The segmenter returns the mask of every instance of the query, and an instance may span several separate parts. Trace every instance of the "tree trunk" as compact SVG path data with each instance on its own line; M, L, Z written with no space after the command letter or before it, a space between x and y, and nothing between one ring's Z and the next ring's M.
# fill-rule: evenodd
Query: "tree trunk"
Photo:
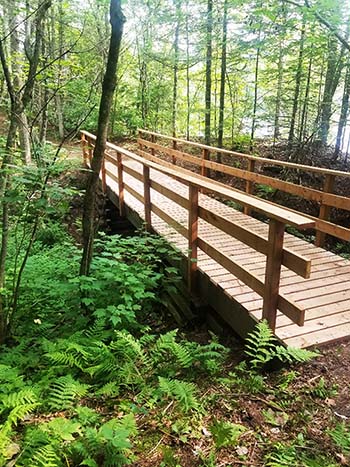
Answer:
M176 0L176 23L174 43L174 55L173 78L173 91L172 114L172 135L176 138L176 126L177 104L178 82L179 53L179 38L181 7L180 0Z
M213 18L213 0L208 0L207 5L207 11L206 34L206 58L205 89L205 143L210 146L211 138L211 88L212 82L211 78L212 68L212 40Z
M80 275L89 275L91 261L93 252L93 245L95 233L95 210L96 194L98 186L100 173L103 161L107 138L110 112L113 101L113 97L116 84L117 66L124 23L125 19L121 9L121 0L111 0L110 8L111 35L107 63L102 88L102 92L99 111L98 125L96 142L91 163L91 171L89 175L84 201L83 222L83 252L80 269Z
M258 95L258 89L259 71L260 49L260 44L261 28L259 31L258 41L258 45L256 54L255 67L254 90L254 96L253 109L252 122L250 140L250 151L252 152L254 144L255 133L256 127L256 123Z
M303 20L299 45L299 53L298 58L297 69L295 77L295 88L293 100L292 112L290 121L290 125L288 141L288 145L291 149L295 136L295 132L296 120L298 108L300 91L302 75L302 69L304 54L305 30L305 19L303 16Z
M219 115L218 141L218 147L221 148L223 147L224 121L225 97L226 70L227 56L227 20L228 0L224 0L224 5L222 29L222 41L221 64L220 89ZM221 163L222 159L221 153L218 153L217 158L218 162Z
M299 136L299 141L301 142L305 139L306 133L307 113L309 96L310 88L311 76L313 57L313 49L312 47L309 60L307 78L305 90L304 100L303 104L301 117L300 121Z
M334 95L338 85L343 65L343 57L345 49L343 48L338 54L337 47L337 42L335 38L331 36L329 43L326 74L323 94L320 112L320 122L318 132L318 136L322 145L326 145L327 143L330 126L330 122L332 114L332 106Z
M335 157L337 157L341 149L343 141L344 132L346 125L349 107L350 87L350 60L348 60L344 84L344 88L342 100L341 110L337 133L335 149Z
M284 54L283 41L281 40L279 45L278 70L277 88L276 97L275 109L274 128L274 135L273 139L275 144L281 137L280 126L281 101L282 93L283 69L283 60Z
M186 30L186 103L187 107L186 122L186 139L189 140L190 138L190 114L191 110L190 105L190 55L189 51L190 47L189 42L189 9L188 0L187 0L186 5L186 26L185 24Z

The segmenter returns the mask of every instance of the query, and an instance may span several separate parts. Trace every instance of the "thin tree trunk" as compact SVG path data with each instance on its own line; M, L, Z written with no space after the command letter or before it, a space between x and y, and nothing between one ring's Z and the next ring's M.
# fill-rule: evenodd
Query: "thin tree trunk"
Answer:
M260 49L260 39L261 29L259 32L257 52L256 53L255 67L254 90L254 96L253 109L252 122L250 140L250 151L252 151L254 146L254 142L256 126L257 109L258 95L258 89L259 71Z
M301 117L300 121L299 136L299 141L302 142L306 133L306 120L308 105L309 96L311 79L311 75L313 59L313 48L311 48L311 52L309 60L308 68L306 85L305 90L304 100L303 104Z
M190 138L190 115L191 111L190 104L190 69L189 36L189 9L188 0L187 0L186 5L186 23L185 28L186 26L186 103L187 107L186 124L186 139L189 140Z
M335 157L337 157L341 149L343 140L344 132L346 125L349 107L350 87L350 60L348 60L344 84L344 88L342 100L341 110L337 133L335 149Z
M226 70L227 58L227 20L228 0L224 0L224 5L222 29L222 40L221 63L220 90L219 116L218 141L218 147L221 148L223 147L224 123L225 97ZM222 161L222 157L221 153L218 152L217 159L220 164Z
M283 41L280 41L279 55L278 60L278 73L277 86L276 99L275 108L274 129L274 133L273 140L274 144L281 138L280 125L281 101L282 93L283 69L283 60L284 54Z
M177 132L176 131L176 126L177 104L178 82L179 53L179 38L181 7L180 0L176 0L176 23L174 43L174 55L173 78L173 91L172 114L172 134L175 138Z
M207 5L207 12L206 35L206 55L205 92L205 143L210 146L211 138L211 91L212 81L211 77L212 69L212 40L213 18L213 0L208 0Z
M299 100L301 83L302 75L302 69L304 54L305 32L305 19L303 16L303 20L299 45L299 53L298 58L297 69L295 79L295 88L294 92L292 112L290 121L290 125L288 141L288 146L291 147L294 140L295 134L296 119L297 115Z
M113 97L116 84L117 66L123 29L125 18L121 9L121 0L111 0L110 7L111 36L106 69L103 82L99 113L97 135L95 146L91 163L91 171L89 175L84 201L83 222L83 252L80 269L80 275L88 275L90 270L95 232L95 208L96 196L99 180L99 176L103 161L107 138L110 112L113 101Z

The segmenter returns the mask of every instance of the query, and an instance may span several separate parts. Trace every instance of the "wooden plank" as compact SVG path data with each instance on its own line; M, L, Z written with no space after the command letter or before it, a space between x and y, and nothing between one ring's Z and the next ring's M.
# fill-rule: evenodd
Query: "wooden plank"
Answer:
M143 175L139 172L131 168L130 166L124 165L124 169L125 173L126 173L130 175L134 178L138 180L139 181L143 182Z
M198 245L198 205L199 191L197 187L190 185L189 190L189 204L188 227L188 246L189 250L188 261L188 279L189 289L192 293L196 293L197 287L196 288L197 278L197 267Z
M219 182L213 181L194 173L180 167L174 170L170 164L160 160L158 164L151 161L146 162L143 158L125 150L122 152L129 157L140 162L148 165L159 171L185 183L191 183L199 188L204 188L206 191L214 193L225 199L225 198L234 201L243 206L248 206L270 218L274 218L285 223L301 229L314 228L315 222L308 217L284 208L259 198L247 195L237 190L230 188ZM268 204L269 208L268 211L264 209ZM140 152L143 154L150 156L146 153ZM286 216L283 215L288 212Z
M143 167L143 176L144 198L145 220L145 224L147 231L151 231L152 226L151 211L151 202L150 181L150 169L145 164Z
M210 169L242 179L251 182L267 185L275 189L301 197L305 199L341 209L350 210L350 198L333 194L285 181L275 178L222 164L204 159L200 160L196 157L183 152L177 151L159 144L152 143L146 140L141 140L142 145L150 148L154 148L164 152L170 156L174 156L178 159L184 160L203 167L207 170Z
M335 170L293 163L254 156L243 153L228 150L193 142L178 138L176 138L176 141L185 144L202 149L207 149L211 152L217 152L219 151L223 154L231 155L248 160L253 159L262 164L274 165L279 166L295 169L307 172L311 172L321 174L331 174L337 176L348 178L350 177L350 173L342 171ZM153 133L163 139L173 140L173 138L162 134L156 133L141 129L139 132L149 135ZM84 131L84 133L89 134L88 132Z
M144 197L137 191L129 185L125 183L124 186L124 190L128 191L129 193L141 203L144 204Z
M283 246L285 226L284 224L271 219L269 227L269 234L267 260L266 264L265 281L263 308L263 319L266 319L271 329L275 332L276 322L276 318L278 303L280 278L283 254Z
M336 341L340 341L345 338L348 338L350 334L350 324L343 325L337 326L330 328L325 329L300 336L293 337L283 340L288 345L301 348L306 348L311 346L320 345L326 343L330 343Z
M324 192L329 193L333 192L335 179L333 175L328 174L326 177L324 187ZM319 219L328 221L330 216L331 209L330 206L324 205L326 204L321 204L319 215ZM316 233L315 245L318 246L324 246L326 236L324 232L318 231Z
M158 192L164 196L165 196L179 205L183 208L188 209L189 205L189 203L188 199L178 193L174 192L173 190L168 188L162 184L157 182L156 181L151 179L150 184L151 188Z
M160 208L156 206L153 204L151 204L152 212L162 219L163 220L172 228L178 232L185 237L188 238L188 229L181 224L175 220L164 211Z
M198 242L199 248L203 250L206 254L214 259L226 269L246 284L261 296L264 296L264 282L236 263L223 254L214 247L199 237ZM278 308L290 318L294 322L299 325L303 325L304 319L304 310L281 295L279 295L278 302Z
M119 208L119 212L121 217L125 217L125 212L126 214L125 207L124 185L123 176L123 166L122 155L118 151L117 156L117 162L118 182L118 186Z
M268 251L268 242L264 237L253 232L217 214L213 213L200 205L199 210L199 214L201 218L220 230L230 235L257 251L266 255ZM310 277L311 267L311 261L304 257L295 253L287 248L284 248L282 262L285 266L305 278Z
M250 195L253 193L253 189L254 185L252 181L250 180L246 180L246 183L245 192ZM250 172L254 172L255 168L255 162L257 162L253 159L249 159L248 162L248 171ZM244 214L249 215L251 214L251 209L247 207L244 207L244 211L243 209Z

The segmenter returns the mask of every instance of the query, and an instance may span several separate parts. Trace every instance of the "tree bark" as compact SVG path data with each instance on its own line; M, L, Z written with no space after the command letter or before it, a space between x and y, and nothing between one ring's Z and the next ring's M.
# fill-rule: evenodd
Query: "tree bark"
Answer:
M295 137L295 132L296 120L298 108L300 91L302 75L302 69L304 54L305 30L305 19L303 16L303 21L302 26L299 47L299 53L298 58L297 69L295 77L295 87L293 101L292 113L290 121L290 125L288 141L288 146L291 147Z
M334 37L330 37L329 43L327 65L325 81L320 113L320 120L318 136L323 146L327 144L327 143L330 126L330 121L332 113L332 105L335 92L339 82L341 71L343 67L343 59L344 49L341 50L340 55L337 51L337 43Z
M173 91L172 114L172 135L176 138L176 127L177 105L178 83L179 54L179 35L180 25L181 17L180 19L181 11L181 0L176 0L176 23L174 43L174 55L173 78Z
M344 132L346 125L348 114L349 107L350 87L350 60L348 60L344 84L344 88L342 100L341 110L337 133L335 149L335 158L339 155L343 142Z
M254 144L255 133L256 127L256 123L258 95L258 89L259 71L260 49L260 39L261 29L259 32L257 52L256 53L255 67L254 90L254 96L253 109L252 122L250 140L250 151L252 152Z
M224 0L223 18L222 27L222 40L221 63L220 90L219 114L218 143L218 147L221 148L223 147L224 123L225 97L226 70L227 58L227 20L228 0ZM222 156L221 153L218 153L217 159L220 164L222 160Z
M207 5L207 11L206 34L206 54L205 93L205 143L210 146L211 138L211 91L212 81L211 77L212 69L212 40L213 18L213 0L208 0Z
M121 0L111 0L110 11L111 35L107 63L102 88L102 92L99 111L98 125L96 142L91 163L91 171L88 178L87 186L84 200L83 223L83 252L80 269L80 275L89 275L92 256L96 225L95 220L95 208L96 196L99 180L99 176L102 166L106 145L110 112L113 101L113 97L116 84L117 67L121 41L125 19L121 9Z

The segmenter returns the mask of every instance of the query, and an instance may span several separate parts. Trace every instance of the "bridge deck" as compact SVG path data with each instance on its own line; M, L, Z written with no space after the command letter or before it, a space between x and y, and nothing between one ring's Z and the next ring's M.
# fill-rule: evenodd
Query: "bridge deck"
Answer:
M324 250L290 234L285 234L285 245L294 251L312 259L312 276L306 280L282 266L280 292L307 310L304 326L298 326L280 312L277 318L276 335L287 344L299 347L306 347L340 339L350 335L350 261ZM217 263L203 252L198 252L198 270L208 276L211 282L230 298L233 302L242 306L253 319L261 319L263 300L260 296ZM201 219L199 219L199 235L218 249L228 257L238 262L247 270L264 280L266 256L258 252ZM200 205L266 237L268 233L268 225L236 210L204 194L200 194ZM164 211L175 221L187 228L189 212L155 190L151 190L151 198L153 203ZM159 234L164 236L187 256L188 248L188 240L158 216L152 213L152 227ZM150 169L150 177L174 192L188 197L188 186L156 170ZM125 191L125 204L144 220L144 205L131 192ZM118 188L116 168L113 164L106 162L107 175L106 179L107 187L118 196ZM143 196L143 183L124 172L124 183ZM130 160L124 160L123 164L142 174L142 167L140 163ZM115 174L112 179L107 172Z

